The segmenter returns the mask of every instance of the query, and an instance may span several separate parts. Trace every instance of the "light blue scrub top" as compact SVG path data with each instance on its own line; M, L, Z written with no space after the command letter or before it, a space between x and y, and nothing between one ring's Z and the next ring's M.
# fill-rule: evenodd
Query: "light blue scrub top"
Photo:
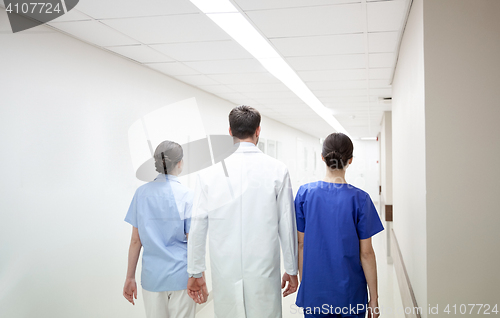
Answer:
M304 233L303 268L302 278L297 297L296 304L300 307L321 307L325 304L330 308L357 307L358 304L366 305L368 300L366 279L361 264L360 257L359 240L367 239L384 229L376 209L369 195L362 190L348 184L335 184L322 181L301 185L295 199L297 230Z
M138 188L134 196L125 219L128 223L137 228L143 248L141 284L144 289L153 292L182 290L187 288L188 275L187 270L187 241L186 234L189 233L193 198L193 192L188 188L182 185L176 176L160 174L155 180Z

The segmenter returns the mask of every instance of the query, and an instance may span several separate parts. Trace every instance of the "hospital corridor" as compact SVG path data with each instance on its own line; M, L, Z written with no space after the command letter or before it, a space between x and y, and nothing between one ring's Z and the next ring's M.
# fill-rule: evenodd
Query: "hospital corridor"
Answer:
M0 308L0 318L372 318L499 317L500 289L500 210L497 199L500 194L500 0L43 0L0 0Z

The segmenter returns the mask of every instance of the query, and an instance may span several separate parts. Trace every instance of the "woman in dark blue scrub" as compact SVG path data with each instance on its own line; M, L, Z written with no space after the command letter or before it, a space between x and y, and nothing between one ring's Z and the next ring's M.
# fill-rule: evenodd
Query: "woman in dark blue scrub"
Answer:
M299 288L296 304L304 310L305 317L365 317L367 311L369 317L375 318L379 316L378 303L376 261L371 241L371 237L384 229L374 205L367 193L347 183L345 179L345 172L353 158L353 144L349 137L341 133L333 133L326 138L323 144L322 157L328 167L324 180L306 184L300 187L296 196L295 203L299 245L299 270L301 282ZM367 285L369 290L370 297L368 302Z

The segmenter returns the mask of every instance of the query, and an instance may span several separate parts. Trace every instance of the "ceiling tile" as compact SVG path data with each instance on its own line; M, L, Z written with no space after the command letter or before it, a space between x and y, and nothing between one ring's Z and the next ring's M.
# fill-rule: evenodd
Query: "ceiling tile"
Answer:
M73 22L66 22L54 23L52 26L60 30L70 34L76 37L99 46L108 46L123 45L138 44L138 42L128 37L97 21L77 21Z
M221 84L216 81L212 79L207 76L203 75L199 74L201 75L189 75L175 76L175 78L181 81L195 86L206 85L216 85Z
M393 1L382 1L367 3L367 16L368 32L397 31L401 29L406 12L407 0L395 0Z
M361 80L345 81L341 80L339 81L334 81L312 82L306 82L307 86L312 90L320 90L341 89L356 89L367 88L368 86L368 81L366 80Z
M369 79L371 80L386 79L390 79L392 76L392 68L378 68L374 69L369 69Z
M199 11L190 1L182 0L170 0L166 1L162 0L142 0L139 2L134 1L112 0L87 0L78 2L78 10L79 10L97 19L114 18L121 18L145 16L170 15L193 13L198 13Z
M210 79L211 78L223 84L242 84L265 83L282 83L267 71L262 73L246 73L224 74L216 74L210 75Z
M234 93L235 91L227 86L225 85L217 84L219 85L199 85L198 87L201 89L214 94L223 93Z
M287 61L292 68L297 71L308 70L342 69L347 69L366 68L366 59L365 54L351 54L349 55L339 55L317 56L291 57L286 58Z
M325 81L348 80L359 80L366 79L367 75L366 74L366 69L355 69L351 70L336 70L314 71L301 71L297 72L302 79L307 82L321 81L321 82Z
M293 94L293 96L288 95L287 97L282 96L266 97L255 97L256 101L265 105L269 105L288 104L298 104L303 103L302 100Z
M391 88L390 81L390 79L385 79L381 80L370 80L369 83L369 87L372 88Z
M348 4L342 5L308 7L281 9L276 9L246 12L250 19L265 36L269 38L284 37L293 37L323 35L336 34L346 34L363 32L364 24L361 4Z
M251 100L251 99L240 93L236 92L230 92L228 93L222 93L216 94L220 97L227 100Z
M244 93L263 92L272 92L289 91L289 90L284 84L280 83L265 83L261 84L243 84L229 85L227 86L238 92Z
M80 21L91 20L93 19L89 16L75 9L73 9L68 12L49 22L49 24L60 22L75 21Z
M186 62L185 64L195 69L204 74L219 74L242 73L253 73L264 72L266 71L263 67L257 60L253 59L241 59L239 60L228 60L208 61Z
M338 54L346 54L365 53L364 34L350 34L348 35L334 35L309 37L289 38L283 38L271 39L272 43L282 55L287 57L294 56L312 56Z
M313 92L315 96L319 98L322 97L326 97L347 96L365 96L369 93L367 89L332 89L330 90L314 90Z
M392 89L388 88L383 88L381 89L370 89L369 92L370 96L385 97L391 97L392 95Z
M260 92L244 93L245 96L249 97L258 101L261 102L266 99L270 99L285 100L288 98L297 100L297 99L300 101L300 99L296 98L296 95L290 91L287 91L283 92Z
M322 97L318 99L324 103L333 103L352 102L367 102L371 99L367 96L338 96L336 97Z
M395 53L371 53L373 54L369 54L369 67L374 68L389 67L393 67L395 63L396 56Z
M209 41L224 40L230 40L229 36L213 22L203 14L191 14L187 15L160 16L120 19L101 20L106 24L125 34L126 34L145 44L152 44L182 42Z
M305 7L310 6L319 6L339 4L352 3L360 3L362 0L275 0L271 1L267 0L235 0L236 3L243 11L250 10L279 9L282 8Z
M198 72L181 63L177 62L169 62L165 63L159 63L143 64L149 67L171 76L183 75L187 75L198 74Z
M105 48L114 52L134 60L143 63L166 62L174 61L172 59L154 50L147 46L143 45L133 45L131 46L127 46L109 47Z
M399 36L398 32L381 32L379 33L368 33L368 43L369 49L368 47L370 53L387 52L396 52Z
M196 61L215 60L238 59L252 58L252 56L236 42L232 40L224 40L226 41L199 42L179 43L175 43L152 45L152 47L179 61Z

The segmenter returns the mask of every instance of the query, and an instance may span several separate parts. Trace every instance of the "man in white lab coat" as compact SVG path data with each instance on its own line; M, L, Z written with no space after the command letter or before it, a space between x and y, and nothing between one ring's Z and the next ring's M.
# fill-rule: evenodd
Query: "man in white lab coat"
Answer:
M297 291L297 234L292 190L288 171L285 165L261 152L256 146L260 132L260 113L250 106L238 106L229 113L230 133L238 150L223 162L201 172L198 177L193 210L191 229L188 241L188 293L198 303L206 302L207 292L205 280L201 273L205 271L205 248L208 231L215 318L282 318L281 297L281 288L285 288L284 297ZM283 253L285 272L280 283L280 242Z

